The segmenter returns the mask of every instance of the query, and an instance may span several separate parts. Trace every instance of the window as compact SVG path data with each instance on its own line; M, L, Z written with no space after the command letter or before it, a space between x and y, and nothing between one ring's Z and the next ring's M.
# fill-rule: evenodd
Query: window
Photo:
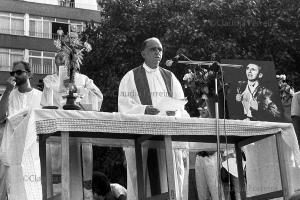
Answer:
M76 31L79 32L83 32L83 22L77 21L70 21L70 25L74 27L76 27Z
M19 61L25 60L24 59L24 52L23 50L13 49L0 48L0 71L10 71L12 67L14 62Z
M29 62L31 66L32 70L33 73L42 74L52 74L56 72L55 63L54 64L55 57L55 53L51 52L36 51L30 50L29 53Z
M52 34L51 36L52 30L52 20L48 18L39 17L35 16L30 16L29 25L29 36L35 37L46 38L52 38Z
M10 34L10 15L11 14L7 13L0 12L0 33Z
M14 14L10 13L0 12L0 33L10 34L17 35L24 35L24 14Z
M58 30L61 29L63 34L67 34L69 31L69 25L65 23L53 22L52 25L52 35L53 37L51 38L56 39L58 38Z

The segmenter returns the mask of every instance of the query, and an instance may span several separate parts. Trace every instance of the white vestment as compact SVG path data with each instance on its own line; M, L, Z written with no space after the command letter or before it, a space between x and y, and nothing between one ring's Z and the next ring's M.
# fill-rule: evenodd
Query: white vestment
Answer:
M20 93L16 87L9 95L8 110L8 118L12 118L10 123L7 122L5 126L3 135L3 139L1 143L0 154L0 161L1 165L0 168L1 188L0 192L4 194L7 189L8 199L11 200L16 200L20 199L29 200L28 194L35 192L30 189L30 181L26 181L26 173L31 170L26 168L25 166L21 167L22 158L16 158L16 160L11 160L7 159L10 152L10 148L9 143L10 140L15 140L14 131L16 127L20 124L25 115L19 116L17 114L27 110L33 109L37 109L41 107L40 104L42 92L33 88L30 92ZM16 139L21 142L18 146L23 146L26 142L19 138ZM35 146L38 150L38 143L36 142L36 143L31 145ZM35 183L41 188L40 181ZM36 163L30 163L31 167L32 165L36 166ZM39 158L35 158L36 161L39 162Z
M34 89L33 89L29 92L23 93L19 92L17 88L16 87L11 93L9 97L8 116L14 115L19 112L30 109L36 109L41 107L40 105L42 93L41 91Z
M72 166L77 166L71 168L71 182L74 182L71 186L71 192L72 190L71 198L75 200L81 199L80 195L77 195L77 192L80 192L80 188L82 188L83 184L79 182L77 177L83 176L83 181L87 182L92 180L93 158L92 153L92 144L80 144L79 142L75 142L70 144L70 151L75 152L76 156L72 156L70 162ZM83 98L77 100L85 110L91 110L100 111L103 99L103 96L99 88L94 84L93 80L90 79L85 75L79 73L75 73L74 81L78 91L76 92ZM66 99L62 97L67 94L67 90L60 91L59 84L59 76L56 74L45 76L44 81L44 87L41 105L46 106L57 106L60 110L66 104ZM61 145L56 143L51 143L50 147L52 162L52 174L60 176L61 174ZM84 188L84 199L89 199L90 196L92 196L92 190ZM61 183L57 184L54 184L54 194L61 192ZM81 163L81 157L80 152L81 152L83 161ZM82 167L83 171L80 171Z
M122 113L131 114L144 114L147 105L142 105L138 93L135 83L134 74L131 69L122 79L119 87L118 106L118 111ZM188 152L188 143L182 142L173 142L173 147L177 145L177 150L173 150L174 169L176 176L175 175L176 195L178 200L187 199L182 195L186 193L187 185L184 180L185 170L188 170L188 167L184 165L183 159L186 159L188 164L188 155L184 158L184 154ZM168 92L165 83L161 74L159 68L153 69L149 68L146 64L143 64L149 86L152 103L153 107L157 107L159 103L164 97L168 97ZM127 162L127 199L133 200L137 200L137 192L135 152L133 148L127 147L129 148L124 148ZM163 149L158 150L159 167L161 190L162 193L168 191L166 174L165 157ZM172 97L175 99L184 99L184 94L180 83L172 72L172 90L173 92ZM177 111L176 116L189 117L183 106L181 110ZM143 153L143 161L147 161L147 152L144 148ZM151 194L148 189L147 195ZM183 151L179 150L178 149L183 149Z
M80 100L80 104L86 108L88 110L95 110L99 111L101 107L103 99L103 96L101 92L97 86L93 83L93 81L83 74L75 73L75 78L74 78L77 89L80 96L82 96L82 99L78 99L78 101ZM56 106L60 108L66 103L66 99L62 97L66 95L67 95L67 90L63 91L59 91L59 76L56 74L51 74L53 75L49 75L44 78L44 87L41 105L44 106Z

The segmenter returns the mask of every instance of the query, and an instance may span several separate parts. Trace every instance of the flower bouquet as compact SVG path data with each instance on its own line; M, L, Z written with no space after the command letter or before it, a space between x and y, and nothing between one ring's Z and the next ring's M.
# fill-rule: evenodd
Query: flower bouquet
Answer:
M67 100L66 105L62 107L67 110L79 110L80 108L79 106L75 105L75 101L77 97L77 89L75 84L74 81L75 72L80 70L80 66L82 63L83 56L83 52L89 52L92 50L91 46L87 41L83 42L82 43L81 38L74 27L71 27L71 31L69 34L65 35L59 35L57 40L54 40L54 44L58 50L58 54L62 54L65 59L65 64L67 68L69 80L69 84L68 91L70 93L66 96Z
M294 94L294 90L286 81L286 75L282 74L280 75L276 75L276 78L278 82L279 91L284 113L284 117L287 121L291 121L291 106L292 98Z
M222 73L217 72L197 66L192 66L192 67L188 69L188 73L184 75L183 79L184 81L184 86L185 88L190 90L200 113L200 117L215 117L215 111L214 104L216 99L215 96L215 78L217 75L218 90L218 94L223 94L223 87L222 80L220 74Z

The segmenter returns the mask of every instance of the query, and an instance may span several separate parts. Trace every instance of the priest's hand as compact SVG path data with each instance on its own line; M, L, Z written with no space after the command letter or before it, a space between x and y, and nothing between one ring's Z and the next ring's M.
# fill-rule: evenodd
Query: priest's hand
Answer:
M166 111L167 116L175 116L176 115L176 111Z
M149 105L147 107L146 105L145 114L148 115L157 115L160 111L156 108L152 107L154 106Z

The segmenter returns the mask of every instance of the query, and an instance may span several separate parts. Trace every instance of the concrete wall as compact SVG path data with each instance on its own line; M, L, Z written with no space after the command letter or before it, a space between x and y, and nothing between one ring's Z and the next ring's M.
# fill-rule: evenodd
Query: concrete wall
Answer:
M26 36L20 36L12 35L0 34L0 47L4 48L21 49L26 49L43 51L56 52L57 50L54 45L52 39L35 38Z

